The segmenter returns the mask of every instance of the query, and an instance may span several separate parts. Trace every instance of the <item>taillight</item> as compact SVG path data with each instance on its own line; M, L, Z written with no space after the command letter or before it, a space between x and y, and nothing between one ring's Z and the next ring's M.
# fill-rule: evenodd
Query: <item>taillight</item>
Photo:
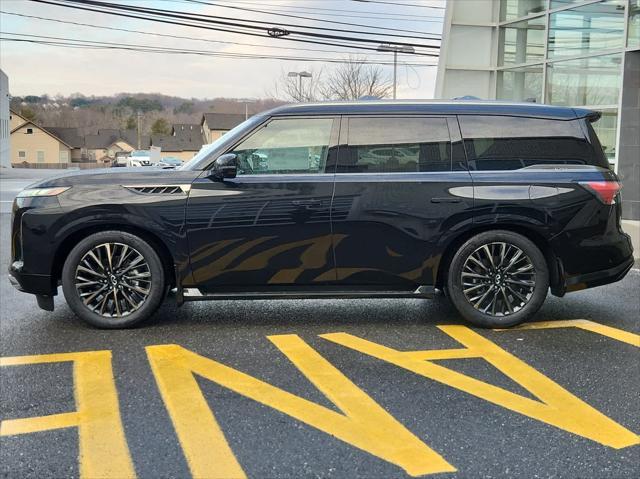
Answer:
M621 189L621 185L616 181L590 181L588 182L580 182L581 185L590 191L603 203L607 205L613 204L616 196Z

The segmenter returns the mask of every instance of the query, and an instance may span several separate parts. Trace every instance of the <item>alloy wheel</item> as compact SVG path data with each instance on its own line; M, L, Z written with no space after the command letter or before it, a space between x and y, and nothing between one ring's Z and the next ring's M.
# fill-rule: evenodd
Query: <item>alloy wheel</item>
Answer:
M462 268L461 279L463 292L468 302L477 310L485 314L493 316L507 316L518 312L531 300L535 287L536 272L532 261L524 251L515 245L504 242L492 242L481 246L468 256Z
M126 316L138 310L148 298L151 290L151 270L142 254L131 246L121 243L104 243L93 247L82 257L75 271L75 286L78 293L85 306L93 312L107 318L118 318Z

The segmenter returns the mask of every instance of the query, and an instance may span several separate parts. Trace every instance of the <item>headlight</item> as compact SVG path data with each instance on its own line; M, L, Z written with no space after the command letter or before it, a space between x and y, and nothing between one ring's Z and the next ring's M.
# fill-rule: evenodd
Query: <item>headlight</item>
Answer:
M17 198L45 197L57 196L71 188L69 187L54 187L52 188L35 188L22 190L17 196Z

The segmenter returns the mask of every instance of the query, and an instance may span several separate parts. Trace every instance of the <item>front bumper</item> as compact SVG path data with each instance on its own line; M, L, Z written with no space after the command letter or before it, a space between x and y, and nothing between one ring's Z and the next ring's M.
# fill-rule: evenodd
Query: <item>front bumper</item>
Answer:
M25 274L22 270L22 261L14 261L9 268L9 279L11 284L19 291L37 295L52 296L57 295L57 288L53 284L52 277L49 275L33 274Z

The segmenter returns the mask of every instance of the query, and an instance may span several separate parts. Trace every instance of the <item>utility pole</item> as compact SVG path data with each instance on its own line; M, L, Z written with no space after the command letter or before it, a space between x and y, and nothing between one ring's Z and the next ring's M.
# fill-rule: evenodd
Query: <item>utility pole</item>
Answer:
M412 54L415 53L415 49L412 46L384 44L381 44L377 47L377 51L384 52L393 52L394 56L393 68L393 99L396 99L397 81L397 56L399 52L402 53Z
M141 124L142 112L138 110L137 115L137 149L140 150L141 148Z

